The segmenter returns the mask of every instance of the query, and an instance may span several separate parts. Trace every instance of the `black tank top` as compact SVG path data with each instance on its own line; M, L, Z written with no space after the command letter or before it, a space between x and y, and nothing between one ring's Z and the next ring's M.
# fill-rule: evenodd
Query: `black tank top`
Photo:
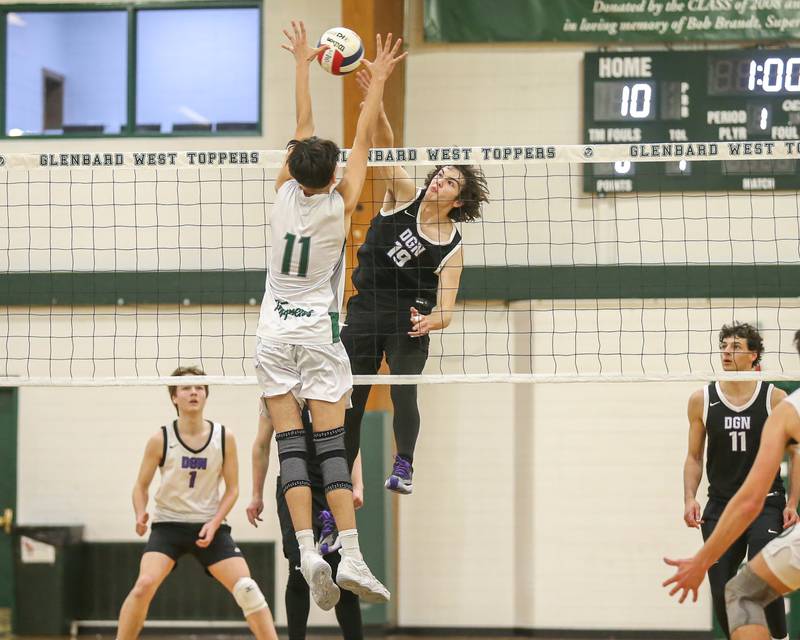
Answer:
M707 461L707 473L709 482L708 497L728 501L742 485L754 462L758 449L763 428L770 413L770 402L773 385L758 381L754 397L746 406L734 408L723 396L717 383L711 383L705 388L704 421L708 440ZM779 471L770 489L770 493L786 493Z
M353 273L352 280L357 292L348 303L348 325L358 320L352 315L363 313L397 313L407 316L411 305L426 315L436 305L440 271L446 262L457 250L461 242L460 232L454 227L450 238L443 244L436 243L424 235L418 225L417 216L424 192L419 189L415 201L391 212L379 212L372 220L364 242L357 252L358 264Z

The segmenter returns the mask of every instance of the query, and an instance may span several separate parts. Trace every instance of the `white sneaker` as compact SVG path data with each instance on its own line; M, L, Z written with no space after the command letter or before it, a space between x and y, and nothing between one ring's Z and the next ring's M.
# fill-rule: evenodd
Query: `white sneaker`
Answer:
M354 593L363 601L369 603L387 603L390 599L390 593L386 587L376 579L364 561L350 556L342 556L337 571L336 581L341 588L346 589Z
M306 552L301 555L301 572L309 586L311 594L314 600L321 609L327 611L334 607L340 599L340 590L332 579L331 567L318 553Z

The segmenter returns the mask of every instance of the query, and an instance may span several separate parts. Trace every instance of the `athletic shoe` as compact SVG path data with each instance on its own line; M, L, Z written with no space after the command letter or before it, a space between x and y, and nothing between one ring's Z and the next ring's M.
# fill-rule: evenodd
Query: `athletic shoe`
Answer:
M338 603L340 596L340 590L334 582L330 565L317 553L313 551L301 553L301 572L309 586L311 594L314 600L321 609L327 611L334 607Z
M318 550L322 556L338 551L341 547L341 543L338 536L338 532L333 514L329 510L320 511L318 519L321 525L320 537L318 545Z
M363 559L342 555L337 571L336 581L341 588L346 589L354 593L364 602L377 604L386 603L390 600L390 591L379 581L373 575Z
M412 493L412 481L413 469L411 463L399 455L396 454L392 473L387 479L385 483L385 488L391 491L402 494L407 495Z

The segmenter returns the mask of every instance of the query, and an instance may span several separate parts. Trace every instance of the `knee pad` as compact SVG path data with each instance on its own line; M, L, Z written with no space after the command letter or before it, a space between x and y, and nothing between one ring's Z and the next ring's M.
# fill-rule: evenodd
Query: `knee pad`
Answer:
M243 577L238 580L234 586L233 591L234 598L243 611L245 618L254 613L262 609L267 607L267 603L263 595L256 582L251 577Z
M300 486L311 486L308 475L307 460L308 454L304 429L297 429L276 434L276 440L280 465L280 473L282 489L285 494L288 489Z
M316 451L316 456L319 461L323 477L324 489L326 493L338 489L346 489L352 491L351 477L347 463L344 439L344 427L338 427L330 430L315 432L313 437Z
M761 578L754 573L748 564L743 569L727 583L725 590L725 597L730 633L742 626L749 625L756 625L767 627L767 624L764 607L781 595L774 590Z

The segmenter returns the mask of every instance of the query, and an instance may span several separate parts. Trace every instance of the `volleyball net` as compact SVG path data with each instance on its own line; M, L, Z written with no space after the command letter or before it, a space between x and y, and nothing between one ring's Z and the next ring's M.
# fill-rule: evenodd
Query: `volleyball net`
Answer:
M800 379L800 365L792 340L800 322L800 202L797 192L777 190L763 175L798 171L798 143L673 143L667 144L408 148L371 150L371 165L402 165L420 186L434 164L477 164L486 176L491 196L480 220L457 225L463 237L464 267L451 326L431 335L429 359L422 377L369 377L370 382L693 380L726 377L720 372L717 335L722 324L738 321L755 324L765 338L764 372L750 375L776 379ZM252 358L271 238L267 215L275 199L274 182L284 151L219 151L3 154L0 164L0 385L69 384L81 385L163 384L178 365L199 364L216 384L253 384ZM711 168L742 177L743 191L681 192L672 177L691 170L696 176ZM368 186L351 235L357 244L384 196ZM630 173L647 177L647 191L631 191ZM354 268L355 250L347 250L347 270Z

